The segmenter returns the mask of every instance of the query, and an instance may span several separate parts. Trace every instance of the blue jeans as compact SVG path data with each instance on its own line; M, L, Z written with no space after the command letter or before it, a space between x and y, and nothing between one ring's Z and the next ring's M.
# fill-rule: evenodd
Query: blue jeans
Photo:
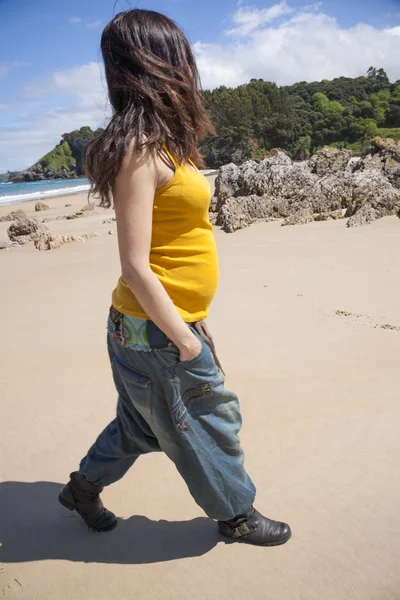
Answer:
M177 348L170 345L162 332L152 325L149 337L152 349L148 351L136 350L122 345L109 329L108 347L114 380L118 394L117 416L103 431L80 464L80 471L88 481L100 486L106 486L122 478L140 455L155 451L163 451L173 462L186 483L193 498L211 519L226 521L246 512L252 506L255 496L255 488L244 468L244 457L238 436L241 426L241 418L238 397L225 389L223 377L216 365L209 347L193 328L202 343L201 353L191 361L180 362Z

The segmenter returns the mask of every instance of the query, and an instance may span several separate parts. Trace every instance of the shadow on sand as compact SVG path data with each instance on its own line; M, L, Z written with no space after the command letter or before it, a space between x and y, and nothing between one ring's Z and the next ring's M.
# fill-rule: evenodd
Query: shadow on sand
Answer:
M102 534L90 532L75 512L69 512L58 504L57 497L62 485L54 482L5 482L0 484L0 562L22 562L49 559L58 559L91 563L136 564L154 563L204 555L220 541L214 523L206 518L198 518L188 521L153 521L143 516L133 516L127 519L120 519L117 528L111 532Z

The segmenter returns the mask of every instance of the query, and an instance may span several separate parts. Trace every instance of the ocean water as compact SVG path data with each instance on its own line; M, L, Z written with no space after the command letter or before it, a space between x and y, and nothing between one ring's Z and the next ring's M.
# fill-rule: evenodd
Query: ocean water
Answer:
M72 195L70 194L87 192L90 188L88 180L84 178L70 180L62 179L23 183L6 183L0 179L0 205L3 205L35 200L45 200L54 197ZM202 170L205 175L215 171L209 170Z
M23 183L7 183L0 180L0 205L10 204L34 200L43 200L54 197L68 195L75 193L86 192L89 190L90 186L87 179L80 179L68 180L62 179Z

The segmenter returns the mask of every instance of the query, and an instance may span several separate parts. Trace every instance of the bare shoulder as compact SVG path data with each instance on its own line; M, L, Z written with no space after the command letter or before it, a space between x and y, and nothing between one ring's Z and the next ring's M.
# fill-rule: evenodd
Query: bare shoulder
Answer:
M148 170L155 170L157 167L156 152L145 143L139 150L136 139L132 139L129 145L122 162L120 173L129 171L130 172L140 169L146 168Z

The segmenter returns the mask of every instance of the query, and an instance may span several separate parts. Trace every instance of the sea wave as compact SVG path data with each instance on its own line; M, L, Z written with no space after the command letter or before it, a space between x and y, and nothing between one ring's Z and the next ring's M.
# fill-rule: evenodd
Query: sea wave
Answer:
M74 195L72 194L87 192L90 188L90 184L85 184L72 187L44 190L22 194L0 196L0 205L12 204L18 202L26 202L34 200L40 200L63 196Z

